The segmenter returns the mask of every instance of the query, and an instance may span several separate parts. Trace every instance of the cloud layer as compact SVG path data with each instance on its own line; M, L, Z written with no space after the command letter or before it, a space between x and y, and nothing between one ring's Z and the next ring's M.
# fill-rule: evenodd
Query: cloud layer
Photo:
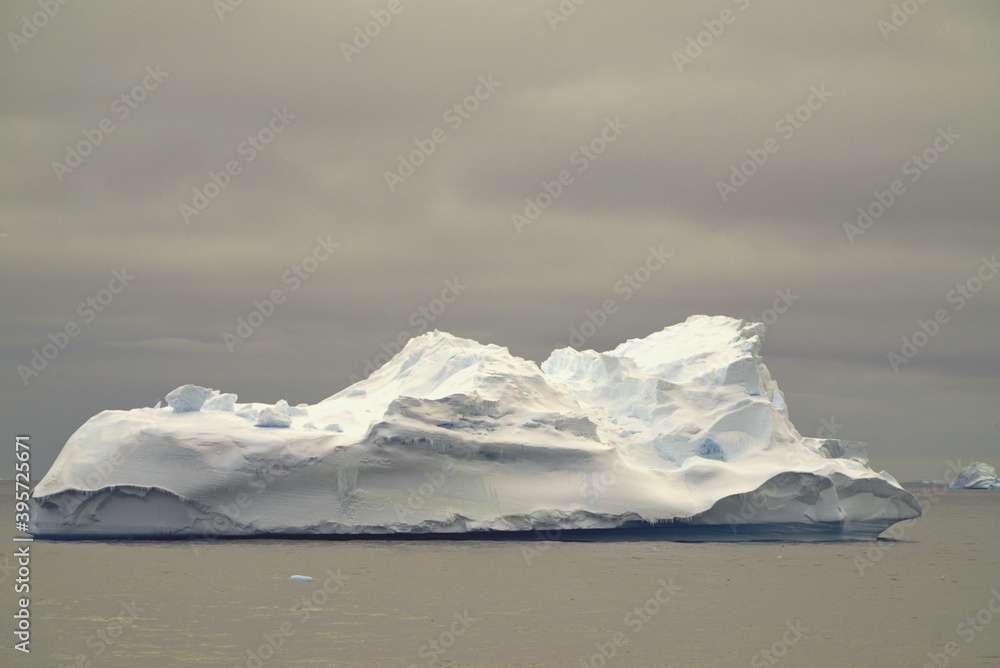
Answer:
M871 442L873 461L901 477L942 477L949 458L1000 458L1000 283L987 268L1000 249L997 173L1000 8L981 3L904 3L910 15L890 2L536 3L462 2L220 3L69 3L50 17L34 2L5 3L0 18L7 37L2 59L0 257L3 359L0 422L35 439L38 478L72 431L97 410L149 405L187 381L239 393L243 400L315 402L340 389L408 337L431 327L505 346L538 362L576 331L592 332L583 345L602 350L701 312L762 319L769 324L764 353L803 433L814 433L832 418L841 437ZM670 254L662 267L642 272L652 247ZM608 299L617 308L591 326ZM252 331L233 345L242 318ZM135 276L122 288L113 271Z

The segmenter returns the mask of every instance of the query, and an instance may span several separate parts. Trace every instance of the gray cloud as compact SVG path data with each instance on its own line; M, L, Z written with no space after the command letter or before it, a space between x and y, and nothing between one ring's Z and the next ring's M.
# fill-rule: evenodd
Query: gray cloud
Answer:
M4 93L0 106L0 293L3 300L0 422L36 440L37 478L78 424L101 409L150 405L179 383L198 382L260 400L318 401L343 387L402 333L416 333L410 318L455 278L468 287L430 326L504 346L539 362L608 297L621 307L585 344L602 350L701 312L760 319L785 288L799 297L768 329L764 353L804 434L835 414L845 437L872 442L873 459L901 477L938 477L948 457L998 457L1000 281L989 282L959 311L946 295L1000 249L996 168L1000 8L985 4L928 3L885 39L876 22L890 17L893 3L585 3L553 31L546 16L558 3L407 3L348 63L342 48L385 2L243 4L219 19L210 3L69 3L15 51L7 35L0 70ZM288 300L231 355L222 336L274 289L283 289ZM952 319L896 374L886 357L941 307ZM16 369L73 320L81 332L26 388ZM281 277L327 235L341 247L293 292ZM897 178L906 190L853 244L843 230ZM510 218L567 169L574 181L519 234ZM651 245L673 255L626 303L614 285L643 262ZM76 310L124 266L137 278L89 323ZM447 137L392 193L384 177L438 127ZM771 138L780 146L725 202L716 185ZM914 182L903 166L949 127L961 136ZM61 182L52 167L107 118L115 125ZM679 72L674 57L726 8L733 20ZM581 172L573 152L598 137L608 117L629 126ZM231 160L240 170L188 224L181 212ZM267 127L276 108L295 116L251 161L241 144ZM445 114L491 75L500 85L455 127ZM12 2L0 9L0 27L15 35L39 8L35 2ZM833 94L796 127L775 125L823 85ZM123 99L157 66L169 73L130 107Z

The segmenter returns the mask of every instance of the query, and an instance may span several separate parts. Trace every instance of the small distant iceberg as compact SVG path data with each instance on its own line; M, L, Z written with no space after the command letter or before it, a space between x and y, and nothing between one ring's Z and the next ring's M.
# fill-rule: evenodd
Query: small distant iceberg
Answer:
M1000 490L1000 479L995 468L987 464L979 462L974 462L959 472L954 481L948 487L953 490L969 489Z

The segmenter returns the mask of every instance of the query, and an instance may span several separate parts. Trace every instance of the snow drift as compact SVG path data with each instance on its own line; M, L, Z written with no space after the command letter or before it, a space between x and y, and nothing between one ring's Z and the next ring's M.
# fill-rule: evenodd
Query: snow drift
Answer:
M724 317L694 316L685 322L602 353L559 348L541 365L510 355L507 349L434 331L410 340L401 352L368 378L315 405L236 403L236 396L188 384L168 394L166 407L101 412L75 432L34 492L33 535L52 538L308 535L425 536L732 539L871 539L893 523L920 515L918 502L887 473L870 470L862 443L802 437L789 420L785 399L759 356L764 326Z

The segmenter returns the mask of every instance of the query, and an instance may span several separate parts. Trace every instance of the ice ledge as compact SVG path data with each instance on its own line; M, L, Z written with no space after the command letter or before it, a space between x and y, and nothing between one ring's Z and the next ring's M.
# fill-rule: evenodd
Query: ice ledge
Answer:
M446 538L556 540L778 540L793 541L872 540L897 521L921 515L913 498L878 479L859 485L856 480L838 489L832 480L810 474L788 474L778 475L756 490L723 498L709 510L691 517L649 519L632 512L614 515L581 510L551 510L495 517L485 520L454 514L442 519L408 523L402 520L378 525L329 520L312 523L271 524L243 511L250 500L211 507L158 488L117 487L91 492L70 490L36 501L32 532L36 537L54 539L191 539L285 537L322 538L379 538L437 539ZM839 503L871 504L872 509L883 507L878 499L892 499L898 514L889 519L878 510L868 514L844 512ZM156 517L159 524L150 524L149 517Z

